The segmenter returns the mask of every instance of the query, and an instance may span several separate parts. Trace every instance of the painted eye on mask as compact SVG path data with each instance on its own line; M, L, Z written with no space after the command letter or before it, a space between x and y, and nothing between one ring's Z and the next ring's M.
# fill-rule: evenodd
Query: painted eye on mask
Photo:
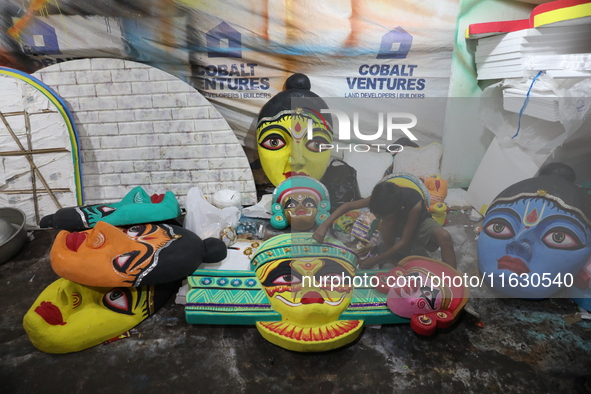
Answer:
M319 281L332 283L332 277L338 277L338 283L351 283L352 277L339 263L331 259L326 258L321 260L325 263L324 264L323 268L318 271L315 275L316 280ZM345 278L349 278L348 282Z
M312 199L310 198L306 198L303 203L303 205L307 208L315 208L317 207L316 202Z
M321 145L328 144L330 143L325 139L321 138L315 138L306 143L306 146L310 151L315 152L320 152Z
M116 211L116 208L108 206L100 206L98 209L99 212L101 212L103 217L105 217L111 214Z
M261 142L261 144L260 145L265 148L269 150L278 150L282 148L286 145L286 143L282 136L278 134L272 134L268 136Z
M146 226L142 225L137 225L131 227L125 231L126 235L127 235L133 238L137 237L143 234L146 228Z
M574 250L580 249L584 247L582 242L577 235L574 234L571 230L564 227L554 227L545 233L545 234L542 238L542 242L548 247L553 249Z
M297 203L291 198L289 198L286 202L284 206L284 209L292 209L296 207L297 205Z
M488 224L484 228L485 233L493 238L500 239L507 239L512 238L515 234L513 230L511 225L504 219L498 218Z
M131 251L118 256L113 259L113 265L115 269L122 273L126 273L128 269L131 264L140 253L140 251Z
M294 275L289 274L285 274L278 277L272 281L273 284L278 285L284 285L288 284L291 285L301 283L301 279Z
M434 310L437 297L440 291L436 289L431 290L430 288L426 287L421 287L421 293L420 298L424 299L429 305L432 310Z
M339 271L341 272L334 271L336 272L323 273L320 275L316 275L318 283L333 283L333 277L335 278L334 280L335 284L338 279L338 283L347 283L347 281L343 278L347 278L353 279L349 274L344 271Z
M129 315L133 315L131 310L132 300L131 292L125 288L115 288L107 292L103 297L103 303L105 307L115 312Z

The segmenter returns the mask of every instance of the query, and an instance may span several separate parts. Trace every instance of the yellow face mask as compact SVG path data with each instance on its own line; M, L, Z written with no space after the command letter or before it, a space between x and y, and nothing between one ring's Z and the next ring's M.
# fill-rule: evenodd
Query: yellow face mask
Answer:
M93 287L80 285L63 278L61 278L51 284L43 291L23 318L23 325L26 332L33 345L41 351L49 353L66 353L79 351L100 344L121 334L133 328L154 312L154 286L109 288Z
M272 309L281 315L281 321L260 321L256 323L258 330L265 339L288 350L307 352L328 351L345 345L356 339L362 331L363 320L340 320L344 311L350 306L354 283L356 256L344 245L328 236L323 245L313 240L310 233L298 232L278 235L261 244L252 259L257 277L270 302Z
M350 294L352 290L351 281L355 273L350 265L336 258L319 257L301 258L291 259L279 259L259 268L257 274L261 283L269 298L273 309L282 315L283 320L302 327L312 327L324 325L336 321L350 303Z
M269 180L276 186L290 176L305 175L320 180L325 172L330 160L330 149L321 145L333 143L333 136L326 122L317 116L308 115L299 107L293 115L290 110L271 118L262 118L257 129L257 141L259 157L264 171ZM311 119L313 127L313 139L308 139L308 124Z

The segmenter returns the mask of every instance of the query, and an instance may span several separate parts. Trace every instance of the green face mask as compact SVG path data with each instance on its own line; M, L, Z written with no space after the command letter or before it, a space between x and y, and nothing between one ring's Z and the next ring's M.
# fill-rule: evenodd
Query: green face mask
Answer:
M115 226L122 226L135 224L166 221L180 216L181 212L179 204L173 193L169 191L164 194L150 196L139 186L131 190L119 203L89 205L78 207L60 208L55 214L46 216L41 221L40 226L72 231L76 231L93 228L99 220Z

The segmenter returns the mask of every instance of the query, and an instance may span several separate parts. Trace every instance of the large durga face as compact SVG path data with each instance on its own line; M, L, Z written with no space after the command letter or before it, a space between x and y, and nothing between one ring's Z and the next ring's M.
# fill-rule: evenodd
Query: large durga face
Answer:
M330 159L330 149L321 149L321 144L332 144L333 138L328 126L322 119L316 117L312 118L303 115L285 115L275 120L263 121L257 129L257 139L258 151L262 167L269 180L276 186L289 177L299 175L306 175L318 180L324 175ZM308 121L313 123L313 139L308 137Z
M570 212L563 209L553 201L539 197L540 198L526 198L516 201L497 204L486 215L478 242L479 269L486 275L493 274L493 287L511 296L529 298L546 298L558 290L565 274L571 274L574 278L587 261L591 253L591 228ZM519 285L514 280L509 284L508 280L510 276L518 279Z
M258 268L257 275L270 300L273 309L282 315L284 321L288 321L298 326L320 326L336 321L350 303L351 282L355 273L353 268L345 262L335 258L321 257L279 259ZM339 286L330 287L334 284Z

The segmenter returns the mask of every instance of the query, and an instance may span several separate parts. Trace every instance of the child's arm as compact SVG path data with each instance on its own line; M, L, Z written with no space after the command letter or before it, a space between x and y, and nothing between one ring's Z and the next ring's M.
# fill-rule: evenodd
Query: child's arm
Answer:
M325 237L328 230L334 221L344 214L352 210L364 208L369 206L370 197L366 198L349 202L343 204L332 213L313 233L313 237L317 242L322 243Z
M382 229L383 241L390 247L382 254L360 261L359 266L366 269L370 268L381 262L392 258L398 252L403 249L412 242L413 235L418 225L422 206L422 202L419 202L410 210L399 241L393 244L395 237L394 232L395 218L391 217L382 218Z

